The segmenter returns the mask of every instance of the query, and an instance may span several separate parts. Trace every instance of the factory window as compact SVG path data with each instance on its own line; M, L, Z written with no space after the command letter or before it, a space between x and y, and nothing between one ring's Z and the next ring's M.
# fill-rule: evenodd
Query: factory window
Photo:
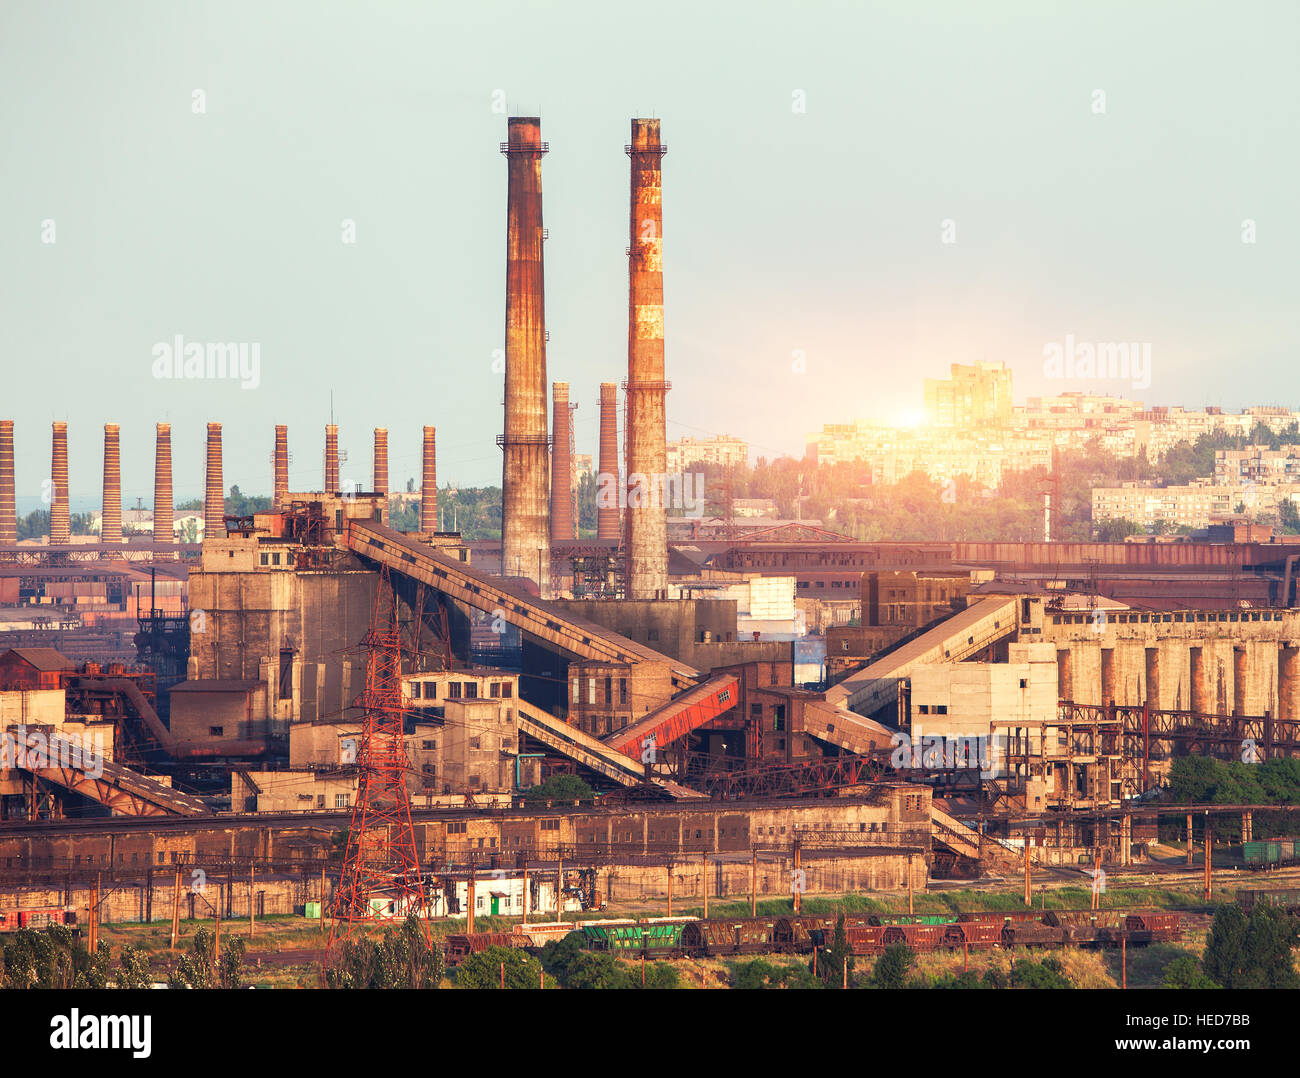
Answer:
M209 726L209 736L214 737L220 737L224 736L224 728L221 726Z
M596 687L595 678L588 678L588 705L595 705L596 701Z
M572 702L576 704L581 702L581 681L579 677L574 677L572 683L573 690L572 695Z
M437 744L436 740L423 740L421 746L423 750L430 751L436 751L437 748Z
M1027 688L1028 684L1028 680L1023 678L1019 680L1019 688L1023 689Z
M783 732L785 728L785 721L784 717L777 715L779 716L774 716L773 723L773 730L776 732Z
M457 822L449 822L447 825L447 834L464 834L467 828L467 824L464 820Z
M612 677L607 676L604 680L604 702L606 706L612 706Z
M944 715L948 713L948 709L947 705L936 705L935 710L935 714Z
M462 695L461 682L448 682L448 697L452 699L460 699Z
M650 641L659 641L659 629L649 629L647 635L647 639Z
M228 552L228 558L233 559L235 555L235 551L231 550L229 551Z
M491 682L489 688L491 698L499 698L500 696L501 685L497 682Z
M260 564L264 566L268 565L269 558L267 553L263 552L260 556Z
M480 749L480 737L473 737L469 739L469 747L472 749Z
M464 694L466 699L474 699L478 697L478 685L474 682L464 682Z
M619 701L621 706L626 706L628 701L627 680L626 678L620 678L619 685Z
M750 709L751 719L761 719L762 717L763 709L762 704L758 703L750 704Z
M348 795L345 793L337 793L335 796L335 808L346 808L348 805Z
M424 699L435 699L437 696L437 692L438 686L436 682L424 682Z
M502 693L502 697L507 699L512 698L512 684L509 682L503 682L501 686Z
M825 582L822 580L818 580L816 583L816 588L821 589L825 589Z
M412 699L421 699L421 682L416 681L410 684L410 691Z
M292 666L293 652L289 649L281 649L279 655L279 699L292 699Z
M843 586L841 581L837 580L834 580L831 582L832 588L840 588Z
M558 831L560 828L560 821L557 817L556 819L544 819L540 821L539 826L541 831Z
M925 704L921 704L918 708L919 714L923 715L927 715L930 713L930 709L929 705Z

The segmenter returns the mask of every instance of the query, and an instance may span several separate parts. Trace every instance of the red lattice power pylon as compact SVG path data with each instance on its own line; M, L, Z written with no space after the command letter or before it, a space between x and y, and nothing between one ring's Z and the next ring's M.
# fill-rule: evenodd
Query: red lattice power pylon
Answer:
M365 711L357 759L359 778L357 799L353 807L341 880L334 899L334 916L328 947L363 930L369 924L403 919L407 912L418 915L428 939L425 893L415 843L406 778L410 766L405 752L401 684L401 651L396 600L387 568L382 569L365 646L368 651L365 691L358 703Z

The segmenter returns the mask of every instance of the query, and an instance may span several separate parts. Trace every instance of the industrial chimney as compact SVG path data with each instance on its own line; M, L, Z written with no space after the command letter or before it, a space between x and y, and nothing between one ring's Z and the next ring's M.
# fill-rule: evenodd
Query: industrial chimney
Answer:
M666 482L666 423L665 396L670 384L665 379L662 251L661 160L667 149L661 143L659 119L632 119L630 144L625 148L631 163L627 412L627 474L628 489L626 558L627 596L632 599L663 598L667 588L667 534L666 511L662 496Z
M617 428L617 385L613 383L600 383L600 417L597 485L597 539L618 541L620 537L620 510L617 495L619 488Z
M508 161L508 202L505 335L505 412L503 437L503 510L502 575L533 578L543 596L549 596L550 551L546 347L544 295L541 159L549 147L540 138L540 118L513 117L508 120L508 142L500 146Z
M282 511L288 508L288 462L287 425L276 425L273 464L273 510Z
M70 542L69 489L67 446L67 423L55 421L53 425L51 513L50 526L50 543L66 545Z
M171 423L158 422L156 427L155 488L153 514L153 537L155 543L172 543L174 539L174 507L172 482Z
M423 431L423 444L420 531L431 533L438 530L437 506L436 452L435 436L437 429L433 426L424 426Z
M17 527L14 460L13 420L0 420L0 543L15 543L17 539Z
M224 535L224 491L222 465L222 425L218 422L208 422L207 428L206 478L204 506L205 538L216 538Z
M103 494L101 526L101 544L121 544L122 538L120 455L120 425L107 422L104 426Z
M373 491L385 497L388 493L388 429L383 427L374 429L373 472Z
M338 430L337 425L329 424L325 429L324 493L339 493L339 481Z
M554 382L553 387L553 425L554 435L552 451L551 492L551 539L576 539L573 496L572 423L568 383Z

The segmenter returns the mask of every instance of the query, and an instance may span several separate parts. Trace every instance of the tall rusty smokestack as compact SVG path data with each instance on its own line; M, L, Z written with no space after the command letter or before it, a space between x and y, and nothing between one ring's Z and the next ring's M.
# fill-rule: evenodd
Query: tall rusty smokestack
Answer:
M171 430L170 423L158 422L156 426L155 486L153 515L153 535L155 543L172 543L174 539L174 505L172 479Z
M630 144L625 148L631 163L627 412L627 455L628 491L626 559L627 595L629 599L653 599L667 590L667 549L666 508L661 497L666 477L666 421L665 398L669 385L665 379L662 243L662 183L661 160L667 149L661 144L659 119L632 119Z
M286 509L288 500L288 460L287 425L276 425L273 462L273 510L278 511Z
M597 486L597 539L618 541L620 537L620 510L617 496L619 488L617 425L617 385L613 383L600 383L600 418Z
M51 502L50 544L66 544L70 543L69 489L67 443L67 423L55 421L52 426L53 433L51 477L52 481Z
M13 420L0 420L0 543L15 543L17 539L16 500L13 429Z
M373 491L381 495L388 495L388 429L383 427L374 429L373 470Z
M207 444L204 510L205 528L205 538L216 538L224 535L224 491L222 461L222 423L210 421L207 425Z
M508 199L505 344L505 412L503 437L503 512L502 575L533 578L543 596L549 596L550 550L546 348L544 306L543 233L541 159L549 147L540 138L540 118L513 117L508 120L508 142L500 146L508 161Z
M438 530L437 507L436 452L436 427L426 425L423 429L423 447L420 526L420 532L434 532Z
M122 540L121 484L120 467L120 425L107 422L104 426L103 494L101 526L101 543L121 544Z
M571 447L572 426L568 383L554 382L553 387L553 400L552 404L554 437L552 451L551 492L551 539L576 539L573 499L573 465Z
M338 425L330 424L325 427L324 489L325 493L339 493L339 488Z

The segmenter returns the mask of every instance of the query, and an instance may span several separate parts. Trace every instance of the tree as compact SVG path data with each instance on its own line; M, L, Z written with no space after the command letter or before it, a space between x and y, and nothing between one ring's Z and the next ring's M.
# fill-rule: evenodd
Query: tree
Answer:
M907 977L915 962L916 954L905 944L900 943L887 946L876 962L869 981L870 987L880 989L900 989L904 987Z
M841 910L837 918L831 945L816 963L817 976L829 987L838 988L843 986L846 964L849 983L853 984L854 962L851 948L847 940L844 914Z
M21 929L0 946L0 988L42 989L101 988L108 986L109 947L102 941L92 956L72 931L61 925L51 925L44 930Z
M1166 967L1163 979L1163 987L1170 989L1213 989L1221 987L1203 972L1193 956L1184 954L1177 957Z
M568 967L563 984L565 988L580 989L625 989L633 987L628 969L610 955L605 953L585 952L577 957ZM636 981L639 986L639 974Z
M1300 940L1300 929L1283 910L1267 902L1260 902L1253 907L1248 917L1235 903L1221 905L1216 912L1202 959L1203 972L1216 984L1230 990L1243 989L1290 989L1300 987L1300 977L1295 970L1292 949Z
M733 988L742 990L785 989L811 989L824 987L819 978L815 978L804 965L792 965L778 966L764 959L757 959L750 962L737 964L732 970L731 984Z
M541 801L573 801L578 800L589 801L594 798L595 792L588 784L576 775L564 774L557 774L549 777L544 781L525 792L523 796L526 801L534 802Z
M378 938L366 936L346 941L334 963L325 971L326 986L333 989L439 989L445 970L442 947L430 946L418 918L409 915L401 926L388 925Z
M153 980L148 955L144 949L126 945L119 955L119 963L120 967L115 976L116 984L119 989L148 989Z
M1039 962L1025 960L1016 963L1010 977L1010 987L1015 988L1040 989L1070 989L1074 986L1064 974L1060 960L1054 957L1048 957Z
M539 989L542 967L538 961L521 949L498 946L492 946L466 958L456 970L456 982L458 986L471 989L499 989L502 982L502 967L504 967L504 984L507 989Z
M218 957L213 930L200 926L192 940L190 952L181 956L177 966L169 976L168 983L171 988L208 989L236 989L242 987L246 944L241 937L230 938Z

